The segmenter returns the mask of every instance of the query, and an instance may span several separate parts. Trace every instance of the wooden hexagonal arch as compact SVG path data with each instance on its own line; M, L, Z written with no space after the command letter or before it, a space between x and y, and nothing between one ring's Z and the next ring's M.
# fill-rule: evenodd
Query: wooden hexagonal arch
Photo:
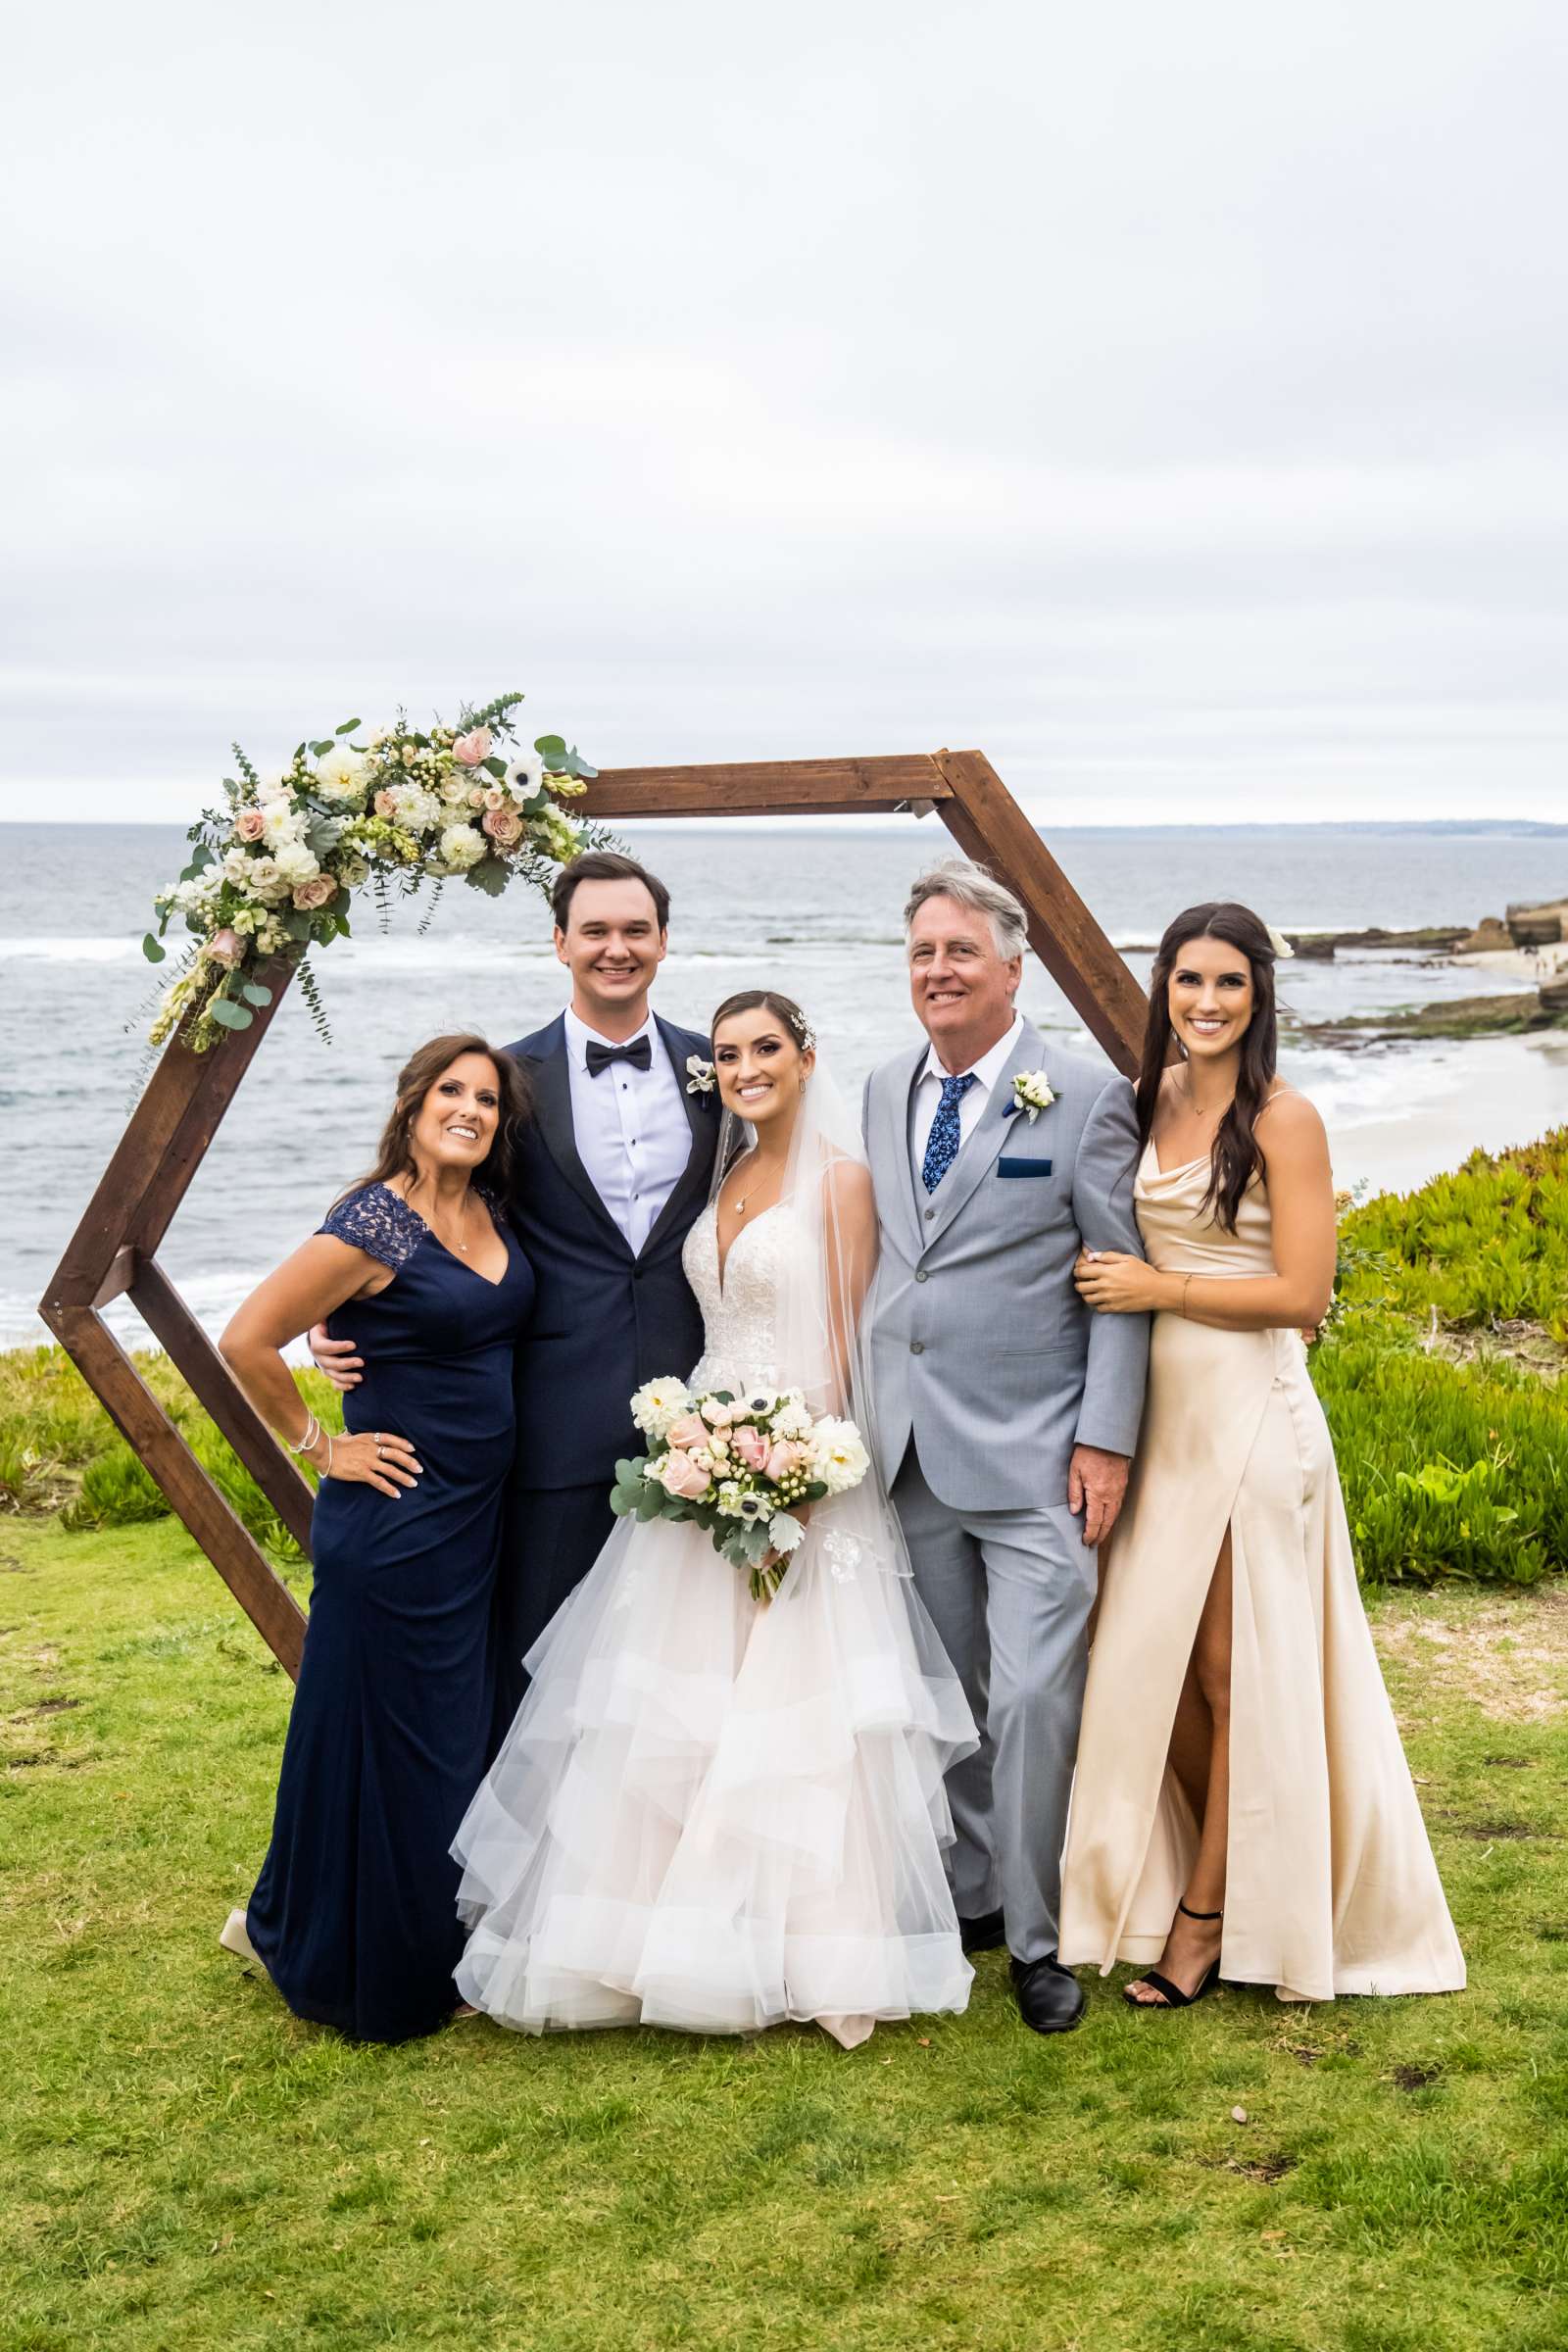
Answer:
M163 1239L292 977L293 961L282 957L258 975L273 990L272 1003L217 1052L196 1055L178 1031L163 1054L40 1304L40 1313L284 1668L297 1676L305 1624L303 1613L104 1321L103 1308L124 1294L304 1549L309 1550L312 1493L157 1261ZM1146 1004L1138 984L983 753L942 751L934 754L604 771L581 808L596 819L937 810L965 854L987 865L1015 890L1028 910L1030 944L1111 1061L1129 1074L1137 1067Z

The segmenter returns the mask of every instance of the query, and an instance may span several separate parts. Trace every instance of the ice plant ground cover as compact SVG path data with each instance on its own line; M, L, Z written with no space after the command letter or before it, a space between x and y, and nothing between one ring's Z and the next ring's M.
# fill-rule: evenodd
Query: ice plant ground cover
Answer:
M188 832L193 855L182 874L157 901L157 928L142 943L149 961L163 961L168 926L179 919L193 942L161 1002L150 1042L161 1045L184 1015L195 1013L190 1042L199 1053L251 1022L271 992L256 976L256 965L281 954L297 955L302 988L320 1028L320 1008L307 952L349 934L352 896L369 884L384 911L390 898L458 879L493 897L518 876L548 893L556 870L583 848L603 845L610 837L569 817L562 805L579 796L595 770L560 735L541 735L529 749L516 745L515 713L523 696L512 692L479 709L464 708L456 724L415 729L405 720L364 732L358 718L340 723L331 736L302 742L281 773L263 777L235 744L238 776L223 779L223 804L207 809Z

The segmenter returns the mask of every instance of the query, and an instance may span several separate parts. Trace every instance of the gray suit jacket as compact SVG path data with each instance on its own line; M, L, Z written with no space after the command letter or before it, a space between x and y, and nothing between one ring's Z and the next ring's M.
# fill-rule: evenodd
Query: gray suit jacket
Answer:
M1138 1146L1133 1090L1121 1075L1051 1048L1027 1022L982 1115L936 1193L928 1196L911 1164L911 1096L927 1051L924 1043L873 1071L865 1090L866 1141L880 1220L881 1259L867 1310L878 1457L890 1487L913 1435L926 1482L942 1501L956 1509L1017 1509L1061 1503L1075 1443L1131 1455L1142 1413L1149 1341L1147 1316L1092 1314L1079 1300L1070 1276L1080 1245L1143 1255L1132 1200ZM1014 1074L1044 1069L1057 1100L1035 1119L1007 1113Z

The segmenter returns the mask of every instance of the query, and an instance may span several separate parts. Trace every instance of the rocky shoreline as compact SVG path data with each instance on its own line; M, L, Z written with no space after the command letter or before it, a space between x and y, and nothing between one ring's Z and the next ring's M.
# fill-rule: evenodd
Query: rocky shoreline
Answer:
M1370 929L1354 932L1289 935L1297 955L1314 960L1331 960L1339 950L1419 950L1456 965L1470 958L1537 980L1535 988L1445 1000L1395 1011L1301 1025L1304 1033L1325 1044L1362 1045L1385 1039L1469 1040L1488 1036L1522 1035L1568 1026L1568 897L1535 904L1510 906L1502 917L1487 915L1476 926L1446 925L1402 932Z

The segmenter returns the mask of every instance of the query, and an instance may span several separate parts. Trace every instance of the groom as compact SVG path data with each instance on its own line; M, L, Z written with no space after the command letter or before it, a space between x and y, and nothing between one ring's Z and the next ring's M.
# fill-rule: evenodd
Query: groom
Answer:
M1070 1279L1080 1248L1143 1254L1131 1200L1138 1141L1132 1090L1125 1078L1052 1049L1015 1011L1026 936L1023 906L981 868L954 859L916 881L905 913L911 994L927 1042L874 1070L865 1090L866 1140L880 1218L881 1257L868 1314L880 1462L909 1547L917 1589L963 1685L982 1735L979 1752L954 1768L947 1783L955 1822L954 1887L966 1951L1006 1944L1019 2012L1036 2032L1063 2032L1079 2022L1085 1996L1056 1959L1060 1862L1086 1670L1086 1628L1098 1586L1098 1551L1120 1508L1142 1411L1149 1335L1147 1317L1088 1314Z
M708 1040L651 1014L648 993L666 953L669 894L662 881L622 854L589 851L563 867L552 892L556 954L571 976L570 1004L551 1023L509 1047L530 1085L533 1114L519 1140L512 1216L536 1277L534 1313L514 1357L516 1432L497 1600L498 1732L508 1728L526 1686L520 1660L591 1565L614 1523L609 1502L617 1457L643 1449L628 1411L633 1391L656 1374L684 1374L702 1353L702 1316L681 1268L683 1239L707 1200L720 1122L710 1093L689 1091L688 1056L707 1057ZM310 1335L315 1360L342 1387L358 1385L357 1356L318 1328Z

